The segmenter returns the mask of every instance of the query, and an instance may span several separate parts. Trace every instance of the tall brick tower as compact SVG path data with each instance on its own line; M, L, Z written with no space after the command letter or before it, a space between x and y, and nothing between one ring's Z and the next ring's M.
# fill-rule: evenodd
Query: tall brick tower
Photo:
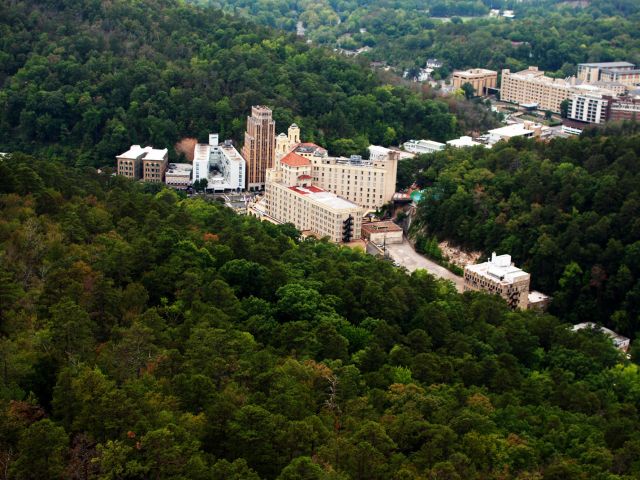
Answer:
M265 173L267 168L273 168L275 155L275 123L272 117L272 112L267 106L253 106L251 116L247 117L247 128L245 133L244 144L242 150L242 155L246 161L246 167L247 189L252 190L256 190L264 188L265 184Z

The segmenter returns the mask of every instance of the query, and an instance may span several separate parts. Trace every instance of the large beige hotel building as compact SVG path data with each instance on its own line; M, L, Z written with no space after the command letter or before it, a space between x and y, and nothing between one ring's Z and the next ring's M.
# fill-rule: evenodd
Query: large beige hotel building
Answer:
M335 243L349 242L360 238L364 209L360 206L312 184L312 165L311 160L291 152L278 161L275 168L267 170L266 178L265 199L266 215L278 223L293 223L301 232L308 232L319 237L328 237Z
M548 110L556 113L560 113L560 106L563 101L570 98L575 94L606 95L615 96L617 87L615 83L598 81L589 83L584 80L573 77L565 79L550 78L535 66L530 66L527 70L511 73L509 69L502 70L500 97L503 101L516 103L520 105L535 107L540 110ZM620 85L624 89L624 86Z
M311 179L313 184L361 206L368 210L375 210L392 200L395 190L399 152L382 147L374 146L369 147L370 157L367 161L359 156L343 157L330 157L325 149L312 143L300 143L300 132L298 126L293 124L289 129L288 135L280 134L276 141L276 161L291 152L310 160L311 168Z

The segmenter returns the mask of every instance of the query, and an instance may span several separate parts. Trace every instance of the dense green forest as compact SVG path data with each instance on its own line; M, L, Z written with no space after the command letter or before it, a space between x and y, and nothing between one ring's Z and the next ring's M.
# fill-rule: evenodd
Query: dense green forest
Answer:
M423 66L427 58L437 57L445 62L445 69L437 74L444 76L453 68L477 67L522 69L531 64L562 75L575 74L575 64L587 61L627 60L640 64L640 3L635 0L594 0L582 3L557 0L510 1L500 0L469 1L451 0L374 0L370 1L354 0L293 1L285 0L199 0L199 2L218 6L262 24L295 31L297 22L302 22L306 29L305 35L315 43L354 49L366 46L374 49L363 57L384 61L406 68ZM516 19L487 18L490 8L513 8ZM444 21L436 17L454 17Z
M181 198L170 189L147 194L147 186L85 168L84 172L50 160L16 154L0 159L0 373L0 477L10 479L402 480L453 479L631 479L640 476L640 371L614 348L609 339L595 331L570 332L570 326L547 314L510 311L500 298L477 293L461 295L423 271L410 274L360 251L315 240L298 241L296 230L237 215L217 202ZM580 168L563 162L563 170Z
M219 131L222 137L240 140L252 104L265 104L274 108L275 119L283 129L294 121L300 125L307 140L319 142L335 154L361 153L371 143L387 145L411 138L449 139L460 129L447 104L430 100L403 88L382 85L371 71L322 49L311 48L290 35L257 27L212 9L198 8L175 0L113 1L1 1L0 6L0 151L36 152L82 165L108 165L132 143L151 144L157 148L170 147L183 136L205 138L208 131Z
M635 336L640 330L640 171L640 129L637 123L611 125L603 130L591 130L580 138L558 139L548 143L522 140L496 144L493 149L452 150L400 163L399 183L407 185L415 180L428 190L419 207L417 219L422 231L489 254L493 251L512 254L515 263L531 273L533 286L554 297L553 311L562 318L575 323L589 320L604 323L627 336Z

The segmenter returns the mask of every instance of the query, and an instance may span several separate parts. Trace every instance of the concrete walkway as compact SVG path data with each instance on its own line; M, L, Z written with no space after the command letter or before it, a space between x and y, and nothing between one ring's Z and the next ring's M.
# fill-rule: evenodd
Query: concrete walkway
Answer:
M401 244L387 244L386 247L390 257L404 267L410 272L420 269L426 270L431 274L439 278L449 280L453 282L458 292L462 292L464 282L462 277L456 275L445 268L417 253L405 238Z

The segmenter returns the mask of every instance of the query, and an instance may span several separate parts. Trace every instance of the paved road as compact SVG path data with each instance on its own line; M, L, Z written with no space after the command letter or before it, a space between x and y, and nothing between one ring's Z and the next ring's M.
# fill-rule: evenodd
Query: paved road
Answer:
M407 241L405 238L402 244L387 244L386 247L390 257L406 268L410 273L418 269L424 269L436 277L452 281L458 292L463 292L463 278L456 275L434 262L417 253Z

